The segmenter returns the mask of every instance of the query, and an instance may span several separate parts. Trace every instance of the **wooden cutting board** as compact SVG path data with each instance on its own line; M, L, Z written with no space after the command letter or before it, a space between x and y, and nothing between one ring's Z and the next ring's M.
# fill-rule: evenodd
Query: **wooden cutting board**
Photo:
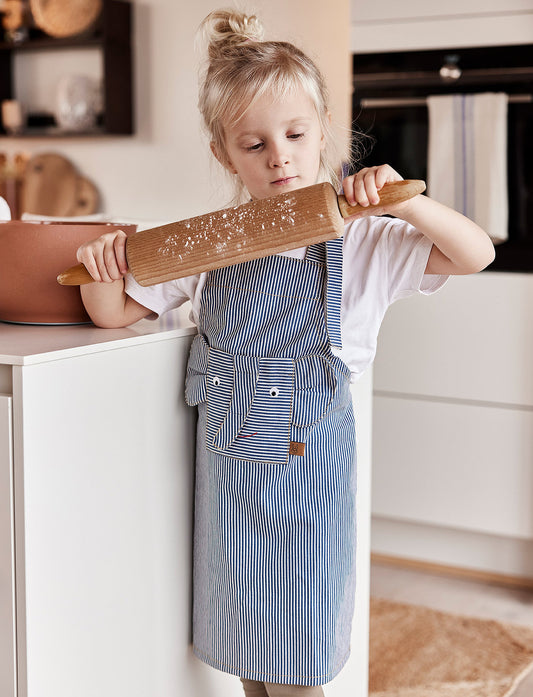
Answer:
M38 215L61 217L67 217L92 214L97 210L99 198L97 189L91 181L80 176L73 164L67 158L55 153L45 153L33 157L26 164L22 185L20 211Z

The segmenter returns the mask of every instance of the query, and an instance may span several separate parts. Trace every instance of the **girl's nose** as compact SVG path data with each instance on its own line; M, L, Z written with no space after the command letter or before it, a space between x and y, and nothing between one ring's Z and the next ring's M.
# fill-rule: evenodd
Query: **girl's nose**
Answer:
M270 157L269 159L271 167L283 167L289 163L289 158L284 147L280 144L273 144L270 149Z

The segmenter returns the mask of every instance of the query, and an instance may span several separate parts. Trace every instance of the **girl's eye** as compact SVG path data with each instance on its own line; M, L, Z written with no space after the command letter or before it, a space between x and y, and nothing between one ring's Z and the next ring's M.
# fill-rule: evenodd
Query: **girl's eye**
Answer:
M247 147L246 149L251 152L259 150L262 146L263 144L264 143L260 142L253 145Z
M292 134L288 135L288 138L293 140L297 140L302 138L305 135L302 133L294 133L296 134Z

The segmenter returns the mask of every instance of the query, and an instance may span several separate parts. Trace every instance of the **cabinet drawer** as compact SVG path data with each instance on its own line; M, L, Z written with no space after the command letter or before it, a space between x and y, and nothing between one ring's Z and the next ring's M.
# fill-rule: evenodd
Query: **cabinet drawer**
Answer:
M533 411L377 396L374 405L372 513L383 517L525 539L533 538Z
M531 319L531 301L533 297L533 275L486 272L475 276L451 278L443 289L431 297L417 295L394 304L387 313L380 334L374 372L374 386L375 390L509 404L533 406L533 323Z

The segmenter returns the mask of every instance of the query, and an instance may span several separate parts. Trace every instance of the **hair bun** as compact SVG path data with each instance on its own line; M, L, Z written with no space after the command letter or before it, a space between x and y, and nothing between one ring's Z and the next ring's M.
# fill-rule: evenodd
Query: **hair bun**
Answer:
M209 59L213 60L228 54L234 49L250 41L257 42L263 40L263 27L259 19L254 15L247 15L241 12L230 9L226 10L222 9L211 12L203 21L201 27L208 43L208 53Z

